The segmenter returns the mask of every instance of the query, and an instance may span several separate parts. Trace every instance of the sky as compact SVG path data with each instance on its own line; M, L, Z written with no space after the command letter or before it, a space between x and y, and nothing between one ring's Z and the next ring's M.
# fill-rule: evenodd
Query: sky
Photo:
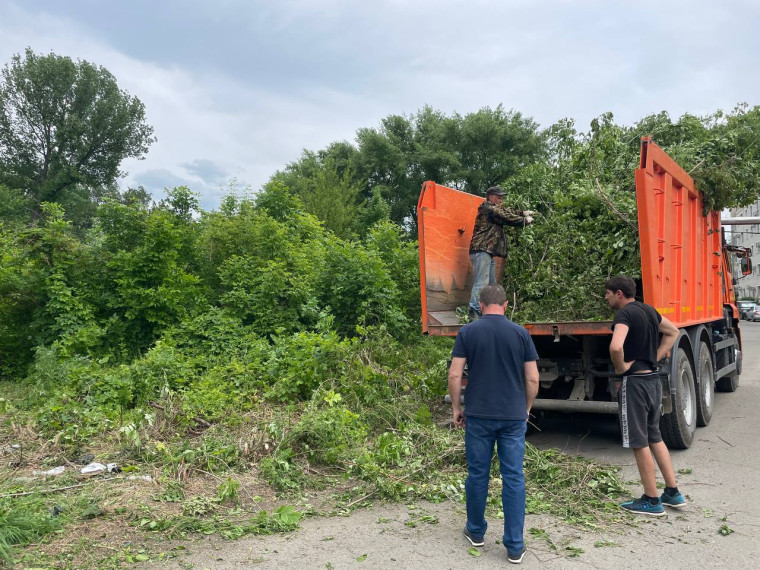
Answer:
M165 0L114 2L90 0L0 0L0 64L30 46L36 53L52 52L101 65L114 74L120 87L143 102L157 139L143 160L125 160L120 187L143 185L157 200L165 188L184 184L200 194L202 208L215 209L229 189L257 191L276 171L297 160L304 149L318 150L336 141L354 141L357 129L377 126L390 114L413 114L427 104L445 113L465 114L501 104L547 126L563 118L573 118L579 130L587 130L591 119L610 110L619 123L629 124L649 114L667 110L674 119L687 112L700 115L733 108L738 102L760 105L760 2L753 0L630 1L574 0L374 0L370 2L343 0L219 0L212 2Z

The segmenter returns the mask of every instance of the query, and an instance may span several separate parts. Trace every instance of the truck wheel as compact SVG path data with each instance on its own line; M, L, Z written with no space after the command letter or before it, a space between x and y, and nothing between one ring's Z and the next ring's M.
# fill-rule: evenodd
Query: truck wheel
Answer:
M739 377L741 373L742 363L741 353L737 353L736 359L737 369L733 371L728 375L717 380L716 387L720 392L735 392L739 385ZM723 350L719 354L717 359L718 369L726 365L727 350ZM729 350L735 350L732 346Z
M698 386L697 409L697 426L707 426L711 419L713 413L714 399L714 371L709 344L702 340L699 347L698 367L700 380Z
M663 438L668 447L676 449L687 449L691 445L696 427L697 408L694 375L694 370L686 352L683 348L678 348L675 365L671 379L675 386L675 395L672 413L662 415L660 426Z

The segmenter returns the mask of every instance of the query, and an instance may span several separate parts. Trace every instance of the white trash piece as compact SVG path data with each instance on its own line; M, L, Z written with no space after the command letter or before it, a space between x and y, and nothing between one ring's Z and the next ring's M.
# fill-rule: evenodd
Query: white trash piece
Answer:
M82 474L94 474L106 471L106 466L100 463L94 462L82 468L81 471Z
M116 463L108 463L106 466L106 470L110 473L117 473L121 471L121 470Z
M65 470L65 466L59 466L52 469L44 471L33 471L33 475L38 476L57 476L63 474Z
M18 444L10 444L0 448L0 455L8 455L20 450L20 445Z
M153 478L149 475L131 475L124 478L127 480L141 480L151 482Z

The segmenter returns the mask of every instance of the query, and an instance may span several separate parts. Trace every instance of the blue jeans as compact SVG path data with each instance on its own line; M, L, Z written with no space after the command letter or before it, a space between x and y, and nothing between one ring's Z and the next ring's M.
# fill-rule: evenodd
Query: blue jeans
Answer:
M470 253L470 259L473 267L474 279L469 303L469 307L480 312L479 301L479 292L484 286L496 284L495 263L492 255L485 252L479 251Z
M487 528L485 513L491 462L496 442L502 480L502 504L504 516L504 532L502 541L510 554L516 554L524 547L523 534L525 514L525 482L523 468L525 445L526 422L522 420L500 420L486 419L467 416L465 427L465 443L468 466L468 476L465 482L467 521L467 529L476 537L484 536Z

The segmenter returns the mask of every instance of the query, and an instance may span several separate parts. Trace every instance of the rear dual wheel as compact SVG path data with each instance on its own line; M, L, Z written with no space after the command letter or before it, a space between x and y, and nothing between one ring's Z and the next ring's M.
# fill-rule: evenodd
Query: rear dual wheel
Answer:
M675 387L672 413L661 416L660 427L663 438L668 447L678 449L688 449L692 442L697 423L697 396L695 386L695 377L692 365L685 348L678 348L675 357L675 366L671 375L671 382Z

